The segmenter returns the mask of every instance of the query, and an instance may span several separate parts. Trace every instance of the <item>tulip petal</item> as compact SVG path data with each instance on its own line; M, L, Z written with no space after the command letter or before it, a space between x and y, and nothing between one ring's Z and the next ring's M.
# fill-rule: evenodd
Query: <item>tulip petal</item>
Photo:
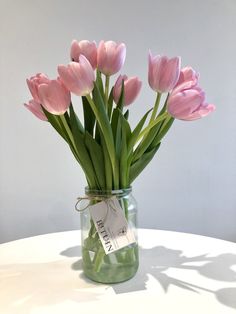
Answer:
M91 65L93 69L96 69L97 65L97 48L96 43L95 41L91 42L87 40L83 40L79 42L75 40L73 40L71 45L71 49L70 54L72 61L79 62L79 59L80 55L84 55L87 59Z
M47 118L43 112L41 107L40 103L36 102L33 98L32 101L31 99L27 105L25 102L24 106L30 111L38 118L43 121L47 121Z
M201 105L203 98L202 100L202 95L195 90L185 90L185 91L178 93L173 96L171 95L168 101L167 108L168 112L174 117L180 119L190 115L193 112Z
M215 106L212 104L203 104L205 105L201 105L198 109L199 110L197 110L190 115L189 114L188 118L185 120L190 121L202 118L206 116L215 110Z
M160 88L163 92L167 92L173 89L177 82L179 78L180 70L180 58L178 57L168 60L166 63L163 67L162 71L162 75L160 78L159 85L160 83Z
M149 62L148 69L148 81L151 88L155 91L160 93L169 92L173 89L177 82L179 78L180 68L180 58L178 57L174 57L176 58L169 59L165 56L152 56L151 51L149 51L148 64Z
M126 48L125 44L121 43L122 44L118 44L113 41L101 41L99 44L97 52L98 68L103 74L108 75L112 75L116 73L120 70L124 63L126 54Z
M189 66L181 69L179 79L175 87L175 88L183 83L188 82L193 82L193 86L196 85L197 85L199 78L199 73L198 73Z
M63 83L67 88L69 90L75 94L79 96L83 96L89 94L92 90L94 86L95 77L93 69L91 65L85 56L81 55L80 55L79 59L79 63L75 62L70 62L68 66L60 65L58 67L58 72L61 79Z
M41 84L39 87L39 96L43 106L47 111L53 114L57 115L61 115L65 113L69 107L70 103L70 95L69 91L65 88L59 80L53 80L48 84Z
M114 86L113 91L113 95L115 103L119 103L118 102L120 98L122 86L122 81L124 81L124 105L130 105L135 100L139 93L141 88L142 82L137 78L139 77L131 77L129 78L125 75L120 75L117 80Z
M127 82L125 90L125 95L124 93L125 99L125 104L126 106L129 105L134 102L138 95L140 91L142 84L142 82L136 77L131 77Z
M37 74L29 79L26 80L30 91L32 96L35 101L40 102L39 96L38 93L38 88L40 84L46 83L46 84L50 82L50 80L45 74L41 73L37 73Z

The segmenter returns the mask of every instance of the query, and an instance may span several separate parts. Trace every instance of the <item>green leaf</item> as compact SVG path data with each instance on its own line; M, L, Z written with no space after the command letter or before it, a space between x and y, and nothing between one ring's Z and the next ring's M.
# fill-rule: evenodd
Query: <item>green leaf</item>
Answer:
M153 141L151 145L151 147L153 147L157 145L163 138L167 133L172 125L175 119L172 117L170 117L164 121L159 131Z
M120 161L120 182L121 188L125 188L128 186L127 177L127 140L126 135L127 137L127 132L126 127L124 123L122 123L121 130L121 142ZM126 121L127 121L125 118L123 119Z
M101 75L101 73L97 68L97 73L96 82L100 92L103 99L105 99L105 95L104 90L103 83Z
M119 108L115 108L114 111L114 116L118 116L117 120L116 137L115 136L116 142L116 147L117 161L119 162L120 176L120 186L124 188L128 186L128 161L127 148L129 140L131 136L131 131L129 123L125 118L123 114Z
M129 140L128 147L128 155L130 155L139 135L147 118L148 114L153 110L151 108L143 117L139 122L131 134L131 136Z
M142 130L138 136L137 141L138 141L146 136L151 129L161 121L165 120L167 118L168 114L166 111L165 113L164 113L156 118L155 119L155 120L150 121L150 122L146 127L144 130Z
M128 120L129 116L129 111L128 108L124 114L125 119Z
M131 165L129 179L130 183L130 185L144 169L147 165L152 159L159 148L161 143L160 143L150 151L149 152L145 152L140 158L140 159L135 162L135 163Z
M65 116L66 115L58 115L57 118L62 130L65 135L66 135L68 144L72 147L75 148L75 145L74 140L72 134L70 125L68 124L66 119Z
M109 152L108 154L107 148L102 132L100 132L101 145L103 153L104 163L105 171L106 185L106 189L108 190L112 190L112 167L111 162L109 156ZM118 177L117 180L119 180Z
M121 145L121 126L119 110L122 112L124 104L124 80L122 80L122 82L121 93L116 107L113 111L111 122L112 129L113 133L114 141L115 141L116 153L119 157L120 153Z
M96 84L97 83L94 83L93 96L93 103L90 102L90 105L97 119L97 121L99 125L104 136L104 139L106 143L111 159L115 159L115 154L113 136L111 126L105 109L105 105L99 90Z
M109 120L110 120L112 112L113 102L113 87L112 87L108 100L108 114Z
M64 127L62 129L61 124L60 117L52 114L48 112L45 108L42 107L42 109L47 118L49 122L54 128L62 137L68 144L75 158L78 162L80 164L81 164L76 151L71 142L69 137L66 133L66 131Z
M58 120L58 116L54 115L50 113L42 106L41 106L44 113L48 120L48 121L58 133L59 134L60 134L63 139L68 143L68 139L66 135L61 128L60 124Z
M137 148L135 150L133 156L132 162L134 162L140 158L144 152L148 150L149 147L155 138L160 128L163 121L161 121L155 125L147 134L139 144Z
M118 160L120 159L121 149L121 122L120 118L119 109L115 108L114 111L118 112L114 114L117 114L118 118L116 128L115 136L114 139L115 137L115 142L116 156L118 159Z
M64 114L64 116L68 125L70 126L70 118L68 113L67 110Z
M105 189L106 185L105 178L104 161L103 154L101 147L86 130L85 135L85 144L89 153L91 159L93 164L97 179L97 180L99 183L100 188Z
M126 134L127 146L128 144L128 143L131 137L131 132L132 134L131 129L129 123L125 117L124 116L120 109L118 109L119 113L119 117L121 122L122 128L124 125L124 129Z
M115 180L115 172L117 171L116 166L116 158L115 149L112 130L111 127L105 108L104 102L101 95L96 83L94 83L93 96L93 101L88 94L87 96L86 96L95 115L97 119L99 125L103 134L111 162L114 176L114 180ZM117 187L118 189L118 182L114 182L115 188Z
M82 135L73 108L71 108L70 115L70 120L72 133L76 147L78 156L81 166L85 173L91 188L96 188L98 187L98 183L95 174L94 168L88 152L85 145L84 140L84 135Z
M113 134L114 141L116 141L117 128L119 115L119 112L117 108L116 107L113 111L112 115L111 126Z
M72 103L71 104L69 108L70 117L66 111L66 120L67 120L69 125L71 126L70 116L73 115L76 120L77 124L78 127L81 133L84 133L84 128L82 124L74 110Z
M95 122L95 116L86 97L84 96L82 96L83 109L84 115L84 127L86 131L93 135L93 133Z
M95 139L97 143L101 144L101 137L99 127L99 125L96 121L95 128Z
M118 108L122 111L123 111L124 101L124 80L122 80L121 94L119 100L117 104L117 108Z
M120 158L121 151L122 131L122 127L124 127L125 136L126 140L128 142L131 136L131 131L129 123L125 118L123 115L123 114L119 108L115 108L113 111L112 122L111 122L114 140L115 141L116 155L119 160ZM127 145L127 143L126 142L126 147Z

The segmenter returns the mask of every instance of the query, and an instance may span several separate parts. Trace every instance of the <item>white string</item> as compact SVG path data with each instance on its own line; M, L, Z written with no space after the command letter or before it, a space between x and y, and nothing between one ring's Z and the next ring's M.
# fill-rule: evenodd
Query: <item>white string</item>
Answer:
M108 197L103 197L99 195L95 195L94 197L94 195L90 197L89 196L79 197L78 196L77 201L75 205L75 209L79 212L83 212L85 210L90 206L92 205L90 204L89 204L83 208L82 209L78 208L78 205L81 201L86 200L93 200L97 198L99 198L101 202L102 200L106 203L107 207L107 208L111 207L114 212L116 212L116 208L112 206L112 204L110 201L110 207L108 204L108 200L110 200L106 198ZM106 210L108 211L108 209ZM107 217L107 214L106 215Z

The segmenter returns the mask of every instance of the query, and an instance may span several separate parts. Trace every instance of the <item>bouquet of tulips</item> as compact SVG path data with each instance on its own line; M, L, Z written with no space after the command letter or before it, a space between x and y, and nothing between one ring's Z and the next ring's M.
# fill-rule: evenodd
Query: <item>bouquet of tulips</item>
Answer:
M175 118L188 121L198 119L207 115L215 109L214 105L206 103L205 94L198 84L199 76L191 67L180 68L180 57L170 59L165 56L153 56L150 51L148 62L148 83L155 93L154 105L147 111L134 128L129 125L129 105L134 102L140 91L142 84L138 77L128 77L124 75L119 75L114 86L110 86L110 77L120 71L124 63L126 54L126 46L122 43L118 44L112 41L101 41L97 47L96 43L85 40L78 42L74 40L71 46L71 62L67 65L58 65L59 78L51 80L45 74L39 73L27 80L27 83L33 98L25 106L38 118L49 122L53 127L68 144L75 158L83 169L90 190L110 191L129 188L135 179L149 163L159 148L162 140L170 128ZM100 282L116 282L125 280L133 276L137 269L137 245L116 252L114 257L118 264L116 269L110 255L106 256L93 221L91 219L84 242L83 251L84 270L88 277ZM71 93L82 97L83 119L77 114L71 101ZM129 218L127 201L123 201L123 209L127 219ZM90 204L95 204L92 200Z
M124 63L126 55L126 47L124 43L116 43L112 41L101 41L97 47L96 43L85 40L79 42L75 40L71 44L71 62L67 65L58 65L58 79L49 79L45 74L39 73L27 80L28 86L33 98L25 106L38 118L49 122L53 127L68 144L75 158L81 166L85 174L90 189L110 190L129 187L134 180L151 160L159 148L162 140L171 126L175 118L188 121L198 119L207 115L215 109L214 105L206 103L205 94L198 84L199 76L191 67L180 68L180 57L175 57L170 59L165 56L153 56L150 51L148 61L148 81L156 96L153 107L149 109L132 130L129 121L129 105L134 102L140 91L142 84L138 77L129 77L120 74L114 85L110 87L110 77L120 71ZM83 120L77 115L71 100L71 93L82 97Z

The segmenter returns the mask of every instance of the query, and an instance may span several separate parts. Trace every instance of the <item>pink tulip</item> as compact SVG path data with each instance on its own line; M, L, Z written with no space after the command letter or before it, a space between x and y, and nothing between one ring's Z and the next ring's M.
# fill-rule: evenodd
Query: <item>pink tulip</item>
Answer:
M197 84L199 79L199 73L198 73L190 67L185 67L181 69L179 79L176 85L175 84L175 88L180 85L187 82L193 82L193 84Z
M31 100L30 100L28 104L24 104L26 108L32 112L35 116L41 120L46 121L47 121L47 119L42 109L41 104L36 101L33 99Z
M191 84L191 82L186 82L188 83L183 83L173 90L169 97L167 104L167 110L171 116L178 119L183 120L189 121L198 119L208 115L210 113L215 110L215 106L213 104L209 104L205 102L205 94L201 88L195 85L195 82L192 82L192 86L188 87L187 85ZM182 85L182 90L181 88Z
M39 95L38 92L38 88L40 84L46 84L50 82L50 80L46 75L42 73L39 73L29 79L26 80L31 93L33 98L36 102L40 103Z
M116 73L120 70L124 63L126 55L126 47L124 43L122 43L118 44L113 41L101 41L99 44L97 54L98 65L98 69L104 74L108 76L112 75Z
M44 108L49 112L56 115L61 115L65 113L69 107L70 105L71 98L70 93L63 84L59 78L56 80L52 80L47 84L40 84L38 89L40 102L41 102Z
M169 59L165 56L152 56L151 52L149 52L149 62L148 79L150 87L155 91L160 93L169 92L173 89L177 82L179 78L180 72L180 57L176 57L171 59Z
M129 78L125 75L120 75L117 80L114 86L113 93L113 95L115 103L118 103L121 93L122 85L122 81L124 81L124 105L130 105L135 100L139 93L142 85L142 82L137 78L139 77L131 77Z
M92 67L88 60L83 55L79 55L79 63L75 62L71 62L68 66L63 65L59 65L58 68L58 72L61 79L64 84L67 88L69 90L73 93L79 96L83 96L87 95L93 90L95 78L95 75Z
M71 51L70 53L72 61L79 62L79 57L81 54L85 56L90 63L93 69L96 69L97 65L97 49L96 44L93 40L93 42L89 42L88 40L83 40L78 42L77 40L73 40L71 46Z

